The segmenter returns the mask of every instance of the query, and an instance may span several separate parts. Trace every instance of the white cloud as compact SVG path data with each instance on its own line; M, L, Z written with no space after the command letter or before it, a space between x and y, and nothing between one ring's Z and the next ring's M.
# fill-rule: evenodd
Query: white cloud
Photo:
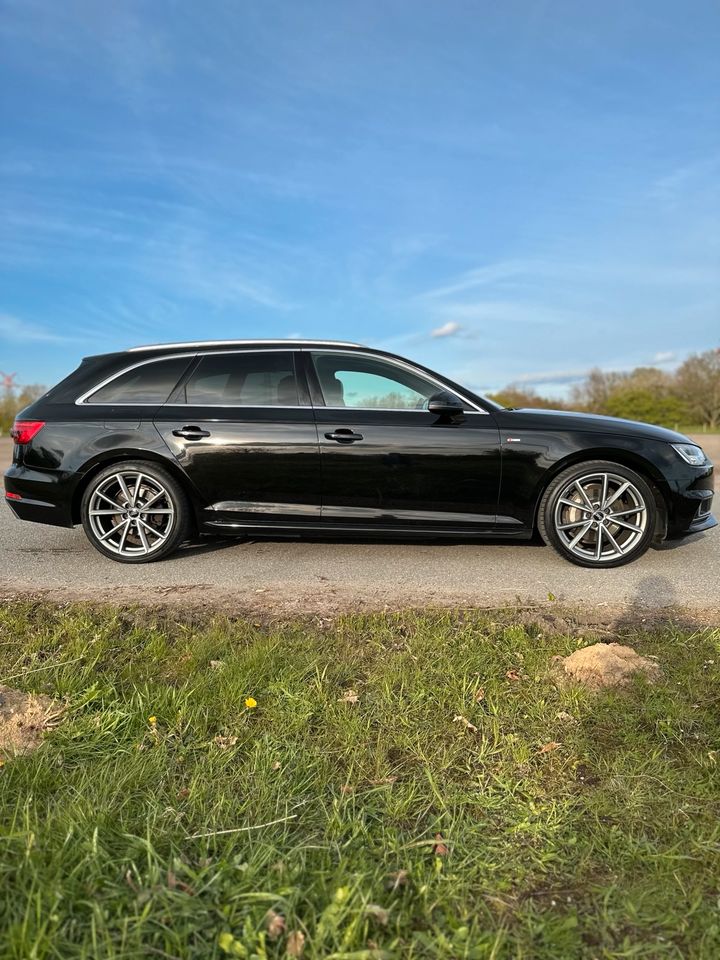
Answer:
M461 332L462 328L460 324L454 321L449 321L444 324L432 330L430 335L434 338L440 338L453 336Z
M64 342L74 339L53 332L37 326L12 315L2 313L0 317L0 340L19 343L30 342Z
M653 363L659 364L670 363L676 359L676 353L673 351L659 351L654 355L653 359Z

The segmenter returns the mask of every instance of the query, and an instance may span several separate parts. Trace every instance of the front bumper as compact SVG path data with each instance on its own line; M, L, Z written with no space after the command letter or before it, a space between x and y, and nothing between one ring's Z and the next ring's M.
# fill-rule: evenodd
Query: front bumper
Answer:
M683 476L674 478L668 482L666 492L668 510L667 539L675 539L710 529L716 526L718 521L711 513L714 493L713 466L709 464L702 468L696 468Z

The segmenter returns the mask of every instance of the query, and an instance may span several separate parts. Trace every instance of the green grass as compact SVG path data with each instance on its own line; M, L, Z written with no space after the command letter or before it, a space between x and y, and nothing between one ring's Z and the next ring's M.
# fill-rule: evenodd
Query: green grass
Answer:
M6 762L0 773L0 954L4 958L285 957L286 940L266 937L266 914L271 908L305 936L305 958L706 958L720 956L720 719L718 685L720 630L667 629L627 636L642 653L658 656L666 673L655 688L638 681L625 695L556 688L550 676L551 659L593 639L479 614L400 614L347 618L328 624L267 627L221 619L199 624L154 620L147 614L10 603L0 609L0 679L65 700L65 718L34 755ZM432 849L440 832L450 853L439 858ZM351 688L359 696L356 704L341 701ZM540 747L554 740L560 747L541 754ZM238 738L221 747L214 738Z

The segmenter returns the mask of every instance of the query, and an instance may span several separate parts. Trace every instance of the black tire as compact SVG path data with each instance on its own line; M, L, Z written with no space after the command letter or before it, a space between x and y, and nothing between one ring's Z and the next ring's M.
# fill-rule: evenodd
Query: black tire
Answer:
M192 515L187 496L178 482L169 472L153 462L138 460L116 463L106 467L93 477L84 492L81 503L81 519L88 541L103 555L117 562L134 564L152 562L166 557L173 552L190 536L192 529ZM137 508L132 497L136 490L137 482ZM143 513L142 507L145 502L151 508ZM123 475L124 489L117 478ZM98 510L99 505L107 509L101 514ZM129 501L125 490L132 495Z
M645 478L632 469L611 461L593 460L571 466L564 470L549 483L540 500L537 519L538 530L544 541L573 564L594 568L610 568L630 563L644 554L652 543L655 529L657 509L652 489ZM617 496L627 482L627 487ZM605 502L601 503L604 490ZM618 505L625 509L617 510Z

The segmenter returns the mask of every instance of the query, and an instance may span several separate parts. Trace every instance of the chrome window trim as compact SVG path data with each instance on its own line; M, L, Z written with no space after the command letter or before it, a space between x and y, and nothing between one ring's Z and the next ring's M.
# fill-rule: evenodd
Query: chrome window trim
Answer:
M450 390L448 385L414 366L406 361L363 350L354 350L350 352L329 348L307 348L308 352L319 353L328 353L346 355L351 357L358 356L366 356L405 369L419 377L432 383L451 393L464 403L470 406L472 410L463 412L478 413L488 415L488 412L463 395L454 390ZM361 411L384 410L388 412L423 412L422 409L412 408L380 408L372 407L368 408L360 407L332 407L327 405L316 409L363 410Z
M309 346L294 348L287 345L283 347L270 347L266 350L234 349L219 350L205 353L195 351L167 354L142 360L128 365L94 386L75 400L75 405L85 405L93 407L136 406L183 407L200 406L210 408L251 409L286 409L290 410L309 409L353 411L374 411L401 413L428 412L415 408L341 407L331 406L315 407L312 403L293 405L208 404L156 403L124 401L89 403L89 398L119 377L135 369L148 364L179 358L189 358L246 353L307 352L338 353L350 356L364 356L383 361L409 371L445 390L449 390L447 384L414 367L411 363L364 350L343 351L330 346L322 347ZM489 413L462 394L455 391L450 391L471 408L463 413L485 415ZM285 341L279 340L267 342L288 343Z
M165 354L139 361L121 369L87 391L75 400L75 405L86 405L95 407L112 406L167 406L171 404L163 403L122 401L108 402L88 403L88 399L97 392L121 376L135 369L148 364L179 358L188 358L245 353L265 353L286 352L293 353L298 352L291 348L271 348L264 350L219 350L206 353L189 352ZM217 404L213 406L221 407L230 406L229 404ZM185 407L191 404L172 404ZM311 405L299 405L310 409ZM201 406L212 406L207 403ZM292 407L288 409L297 409L297 407ZM256 409L259 405L253 405Z

